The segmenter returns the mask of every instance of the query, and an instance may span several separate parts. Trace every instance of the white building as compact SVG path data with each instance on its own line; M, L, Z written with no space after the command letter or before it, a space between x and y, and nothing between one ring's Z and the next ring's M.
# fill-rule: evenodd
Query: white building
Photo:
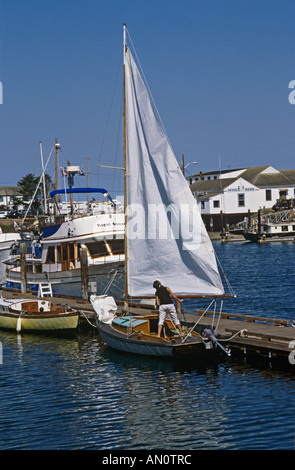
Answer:
M209 172L201 172L194 175L190 179L191 189L197 200L200 211L208 230L219 230L223 228L228 228L229 225L236 223L264 208L271 208L280 198L284 197L290 199L295 197L295 170L278 170L270 166L263 166L236 170Z
M17 186L4 186L0 187L0 205L1 205L12 208L13 204L13 198L17 198L21 200L22 200L22 196Z

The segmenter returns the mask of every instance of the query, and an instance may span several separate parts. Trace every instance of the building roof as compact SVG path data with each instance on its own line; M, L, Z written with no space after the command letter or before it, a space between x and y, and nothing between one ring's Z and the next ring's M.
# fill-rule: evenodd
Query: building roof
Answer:
M16 186L0 186L0 196L21 196L21 193L19 192L19 188Z
M193 193L194 192L196 191L201 192L220 192L225 188L234 182L237 178L222 178L224 179L220 179L208 180L206 179L197 181L193 183L190 187Z
M212 180L205 179L192 183L191 188L192 192L212 192L221 191L241 177L258 188L272 188L277 187L281 188L295 186L295 170L277 170L270 166L260 166L258 167L253 167L246 169L238 176L234 178L225 178ZM207 174L203 172L203 176Z

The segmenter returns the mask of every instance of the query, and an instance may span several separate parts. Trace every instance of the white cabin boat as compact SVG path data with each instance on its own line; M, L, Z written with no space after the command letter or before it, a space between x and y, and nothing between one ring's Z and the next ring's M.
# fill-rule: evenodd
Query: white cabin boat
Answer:
M81 296L81 267L79 250L81 246L86 247L89 273L89 293L102 294L107 293L121 299L124 292L124 215L122 205L117 201L107 200L109 201L99 201L91 205L90 213L72 217L57 224L43 227L42 235L39 239L33 238L26 257L26 277L28 289L37 290L40 283L51 283L52 293L56 293ZM21 280L20 255L17 253L4 261L7 266L6 275L6 287L20 288ZM108 195L106 190L96 187L96 191ZM52 192L52 197L57 192ZM70 188L67 192L71 192Z

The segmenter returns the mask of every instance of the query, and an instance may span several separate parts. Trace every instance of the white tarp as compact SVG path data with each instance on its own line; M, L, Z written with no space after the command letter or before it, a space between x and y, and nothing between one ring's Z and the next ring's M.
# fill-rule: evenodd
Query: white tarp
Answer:
M196 202L178 164L162 126L155 112L147 90L140 75L129 49L126 50L125 59L126 102L127 180L127 254L128 294L133 297L154 295L153 281L157 279L164 285L169 286L177 295L220 295L224 293L216 262L214 251L198 210Z
M117 306L115 301L113 297L105 295L98 296L94 295L90 295L90 301L99 321L106 324L111 324L117 310Z

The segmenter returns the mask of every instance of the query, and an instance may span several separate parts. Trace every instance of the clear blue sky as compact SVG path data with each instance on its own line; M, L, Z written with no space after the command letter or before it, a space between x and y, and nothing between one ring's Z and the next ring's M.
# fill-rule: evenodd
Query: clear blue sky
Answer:
M67 160L86 169L88 156L90 172L90 185L106 186L115 196L117 191L112 180L112 172L97 169L98 159L103 165L121 164L122 147L120 122L122 91L122 24L126 23L166 130L178 160L185 153L185 162L198 161L198 166L188 166L188 172L214 170L221 164L222 169L270 164L279 169L295 168L295 106L289 103L289 82L295 79L295 1L289 0L37 0L0 0L0 80L3 86L3 102L0 106L0 148L1 162L0 185L13 185L28 172L39 174L41 169L39 141L43 142L45 160L56 137L61 143L60 165L66 165ZM86 178L76 178L77 186L86 184ZM49 168L50 173L53 177L53 158Z

